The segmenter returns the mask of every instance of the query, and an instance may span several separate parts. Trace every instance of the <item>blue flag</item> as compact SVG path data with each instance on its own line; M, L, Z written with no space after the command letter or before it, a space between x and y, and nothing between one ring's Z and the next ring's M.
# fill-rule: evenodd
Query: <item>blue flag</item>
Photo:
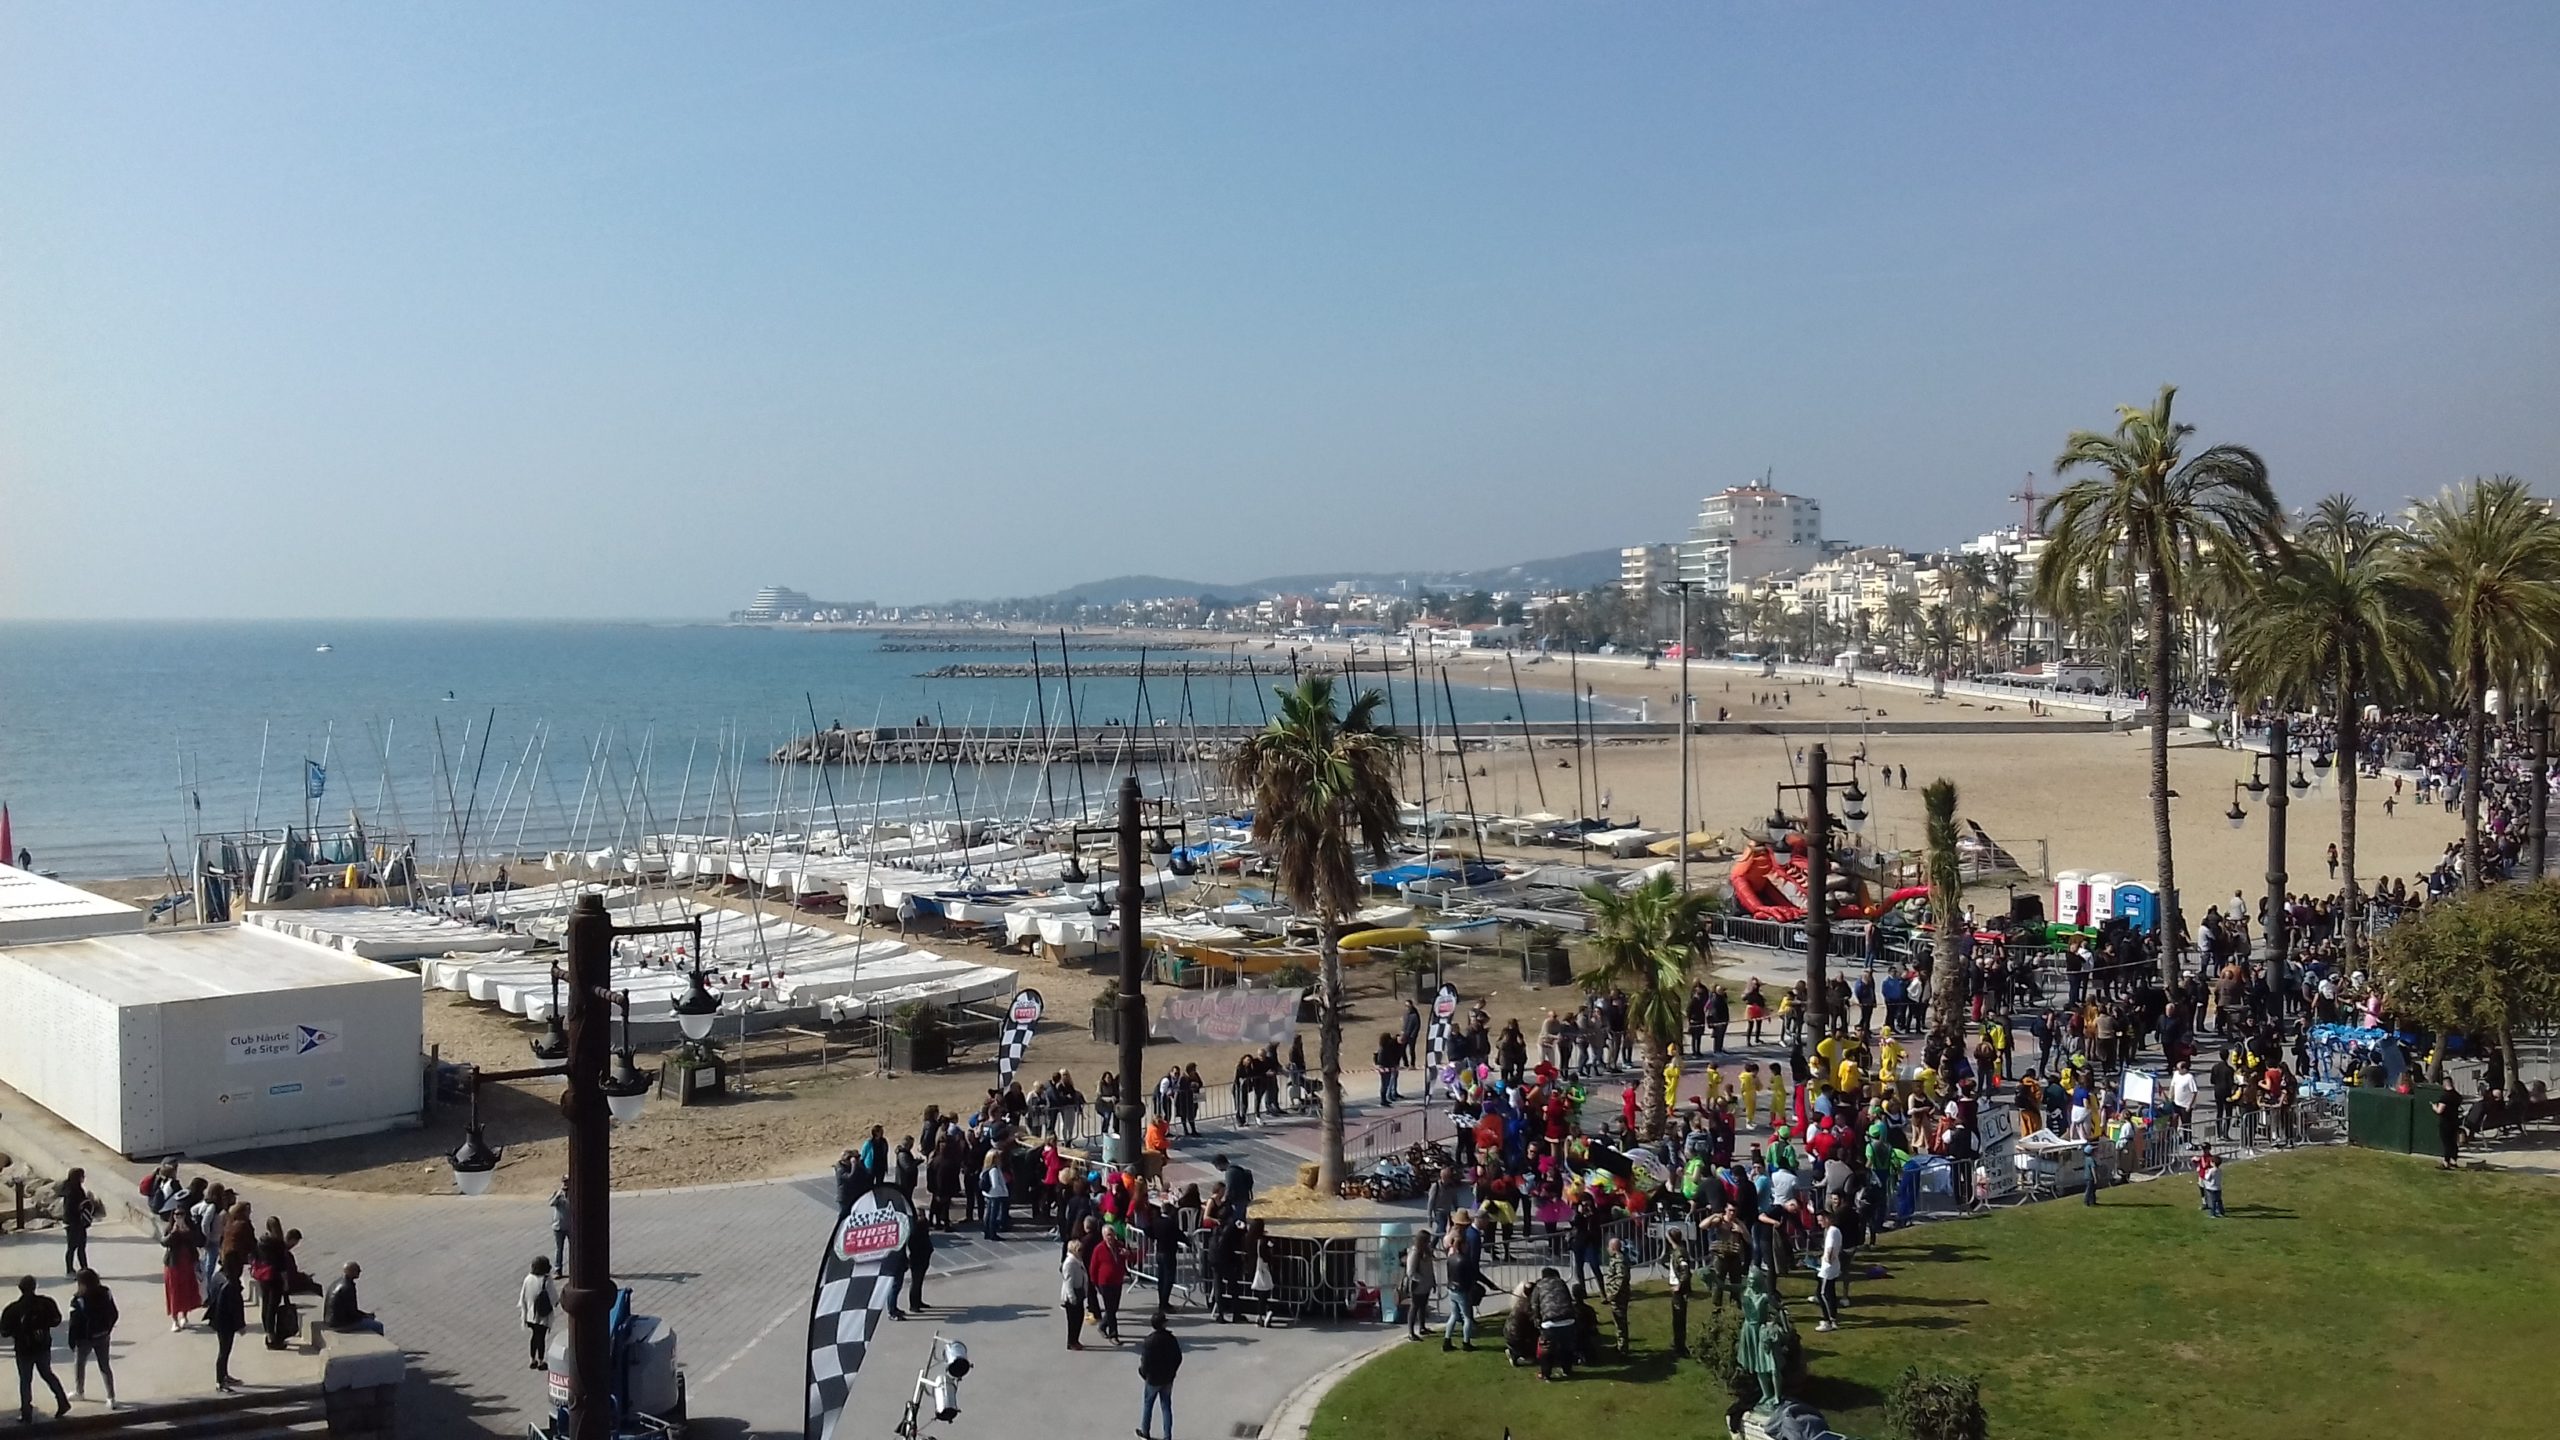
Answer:
M308 799L317 800L323 797L327 780L327 772L324 766L317 762L306 759L306 795Z

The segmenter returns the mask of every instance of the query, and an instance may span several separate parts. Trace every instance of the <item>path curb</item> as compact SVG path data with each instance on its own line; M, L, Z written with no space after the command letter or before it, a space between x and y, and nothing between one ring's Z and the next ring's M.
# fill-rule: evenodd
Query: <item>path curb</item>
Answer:
M1327 1367L1294 1387L1273 1411L1262 1427L1260 1440L1305 1440L1324 1396L1345 1377L1379 1355L1408 1340L1401 1327L1374 1345Z

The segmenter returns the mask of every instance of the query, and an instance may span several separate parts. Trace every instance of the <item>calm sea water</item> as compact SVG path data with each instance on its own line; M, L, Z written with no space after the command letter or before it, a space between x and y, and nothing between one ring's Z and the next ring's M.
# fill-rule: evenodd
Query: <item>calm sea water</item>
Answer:
M665 829L772 828L772 816L906 806L923 813L1018 814L1044 803L1036 767L884 768L824 775L767 764L772 748L817 723L856 727L936 716L950 724L1040 724L1039 700L1030 679L923 681L917 673L954 660L1028 660L1017 654L881 653L873 635L699 626L557 623L0 623L0 797L38 866L81 878L152 874L164 869L164 836L184 870L188 834L302 822L304 761L328 757L326 791L312 808L323 823L343 824L352 808L371 826L407 829L433 854L448 849L456 829L502 846L608 845ZM1255 687L1244 678L1195 678L1149 675L1144 699L1165 724L1258 721ZM1145 721L1138 681L1079 679L1074 698L1080 723ZM1516 715L1512 692L1460 686L1457 714L1472 724ZM1568 697L1527 692L1530 719L1565 719ZM1044 688L1051 724L1067 723L1066 695L1053 674ZM1076 776L1051 775L1061 805L1073 806ZM1399 717L1411 724L1410 677L1398 690Z

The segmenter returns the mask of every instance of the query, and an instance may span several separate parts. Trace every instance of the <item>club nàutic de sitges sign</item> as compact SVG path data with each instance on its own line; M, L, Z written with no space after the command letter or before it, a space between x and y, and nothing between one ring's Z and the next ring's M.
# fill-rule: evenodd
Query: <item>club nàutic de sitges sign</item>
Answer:
M238 1064L295 1059L315 1055L337 1055L343 1049L344 1026L334 1023L314 1025L298 1024L233 1029L226 1032L226 1057L229 1063Z

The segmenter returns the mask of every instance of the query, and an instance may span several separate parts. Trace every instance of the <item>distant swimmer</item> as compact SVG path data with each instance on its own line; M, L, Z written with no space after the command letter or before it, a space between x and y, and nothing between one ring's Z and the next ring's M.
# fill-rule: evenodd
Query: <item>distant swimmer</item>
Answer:
M447 694L442 698L447 702L454 702L458 698L454 691L448 690Z

